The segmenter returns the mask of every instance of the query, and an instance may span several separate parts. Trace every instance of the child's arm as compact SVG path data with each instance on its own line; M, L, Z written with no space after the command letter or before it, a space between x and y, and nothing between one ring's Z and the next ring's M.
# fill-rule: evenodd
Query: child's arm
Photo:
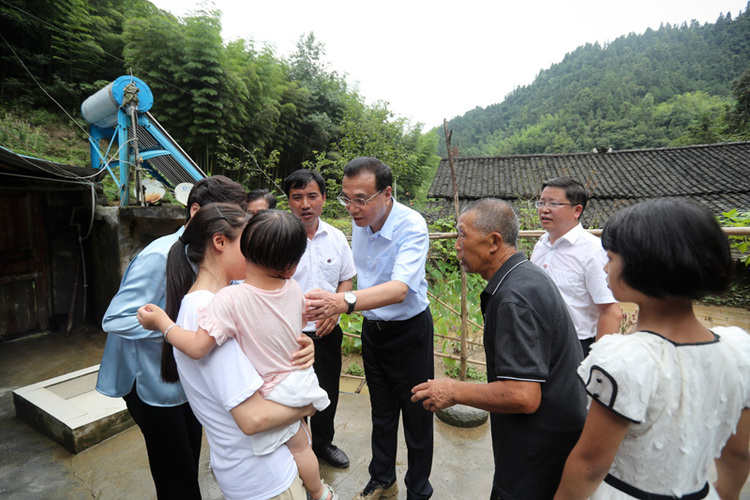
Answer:
M209 353L216 344L215 338L209 335L207 331L199 327L198 331L192 331L184 329L178 325L174 324L166 329L164 333L165 340L191 358L196 360L202 358Z
M169 327L173 322L162 308L156 305L150 303L140 307L137 311L137 319L143 328L150 330L154 330L163 331L163 328Z
M161 308L152 304L148 304L138 309L138 321L146 328L163 332L166 341L193 359L200 359L210 352L216 343L214 338L201 328L197 331L186 330L175 323L168 316Z

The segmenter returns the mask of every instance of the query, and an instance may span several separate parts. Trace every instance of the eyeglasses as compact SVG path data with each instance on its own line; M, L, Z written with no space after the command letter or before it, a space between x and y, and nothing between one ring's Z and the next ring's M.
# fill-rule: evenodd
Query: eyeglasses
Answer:
M572 206L577 205L572 203L561 203L552 201L538 200L534 202L535 207L538 209L544 208L546 206L551 209L555 209L561 206Z
M358 198L350 199L342 195L337 196L337 199L341 205L347 207L351 204L359 208L365 207L369 201L382 192L382 190L380 190L370 197L366 199L362 198Z

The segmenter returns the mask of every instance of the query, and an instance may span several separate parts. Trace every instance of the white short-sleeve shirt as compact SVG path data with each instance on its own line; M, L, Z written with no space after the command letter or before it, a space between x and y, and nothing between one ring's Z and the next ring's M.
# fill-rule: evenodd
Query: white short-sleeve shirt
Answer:
M580 365L578 374L591 398L631 424L616 454L609 473L618 479L647 492L678 497L701 490L707 482L710 467L735 429L742 410L750 405L750 335L736 327L714 327L714 341L688 344L676 344L656 333L643 331L625 335L618 334L605 336L593 344L590 354ZM591 499L617 499L630 497L603 482ZM712 487L708 498L718 498Z
M579 224L556 240L554 244L550 244L548 232L544 234L535 245L530 260L545 271L557 286L567 306L575 327L579 339L583 340L595 337L599 317L598 304L607 304L616 302L607 284L604 268L607 261L606 253L597 237L591 234Z
M204 427L209 445L211 467L226 499L262 500L276 496L288 489L298 474L294 460L286 445L267 455L255 457L249 437L240 430L230 412L235 407L253 395L261 386L263 381L235 340L229 339L224 345L215 348L202 359L193 360L175 348L174 353L179 375L190 405L197 418ZM197 317L199 310L205 307L214 296L209 291L197 291L188 294L183 298L177 322L183 328L197 330Z
M299 284L304 293L317 288L333 293L337 290L339 283L351 279L356 275L356 271L351 249L344 233L319 218L318 228L312 239L308 239L306 249L292 278ZM315 322L308 322L302 329L307 332L315 332Z

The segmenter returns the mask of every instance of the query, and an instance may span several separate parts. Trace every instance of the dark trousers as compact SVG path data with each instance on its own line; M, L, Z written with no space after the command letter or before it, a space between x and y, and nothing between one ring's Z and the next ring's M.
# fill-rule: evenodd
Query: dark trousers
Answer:
M145 440L151 473L155 484L158 498L163 500L172 498L189 499L200 499L201 495L198 480L199 461L202 436L202 427L194 415L188 403L173 407L156 407L143 402L138 396L134 386L133 390L123 398L132 417L141 430Z
M369 469L372 480L388 484L396 478L396 459L399 417L403 416L404 435L408 452L408 468L405 480L408 499L427 499L434 493L429 480L432 465L433 445L433 414L423 408L421 402L411 403L411 389L416 385L434 377L433 342L433 323L429 308L422 313L405 321L363 321L362 336L363 360L371 403L372 421L372 458Z
M333 443L334 433L334 422L339 396L340 376L342 365L341 348L343 333L339 325L338 325L326 336L318 338L312 336L315 349L315 361L313 367L322 389L326 391L331 404L324 410L315 413L310 419L313 450L319 450Z
M588 356L590 348L595 341L597 337L589 337L591 338L583 339L579 339L581 346L584 359Z

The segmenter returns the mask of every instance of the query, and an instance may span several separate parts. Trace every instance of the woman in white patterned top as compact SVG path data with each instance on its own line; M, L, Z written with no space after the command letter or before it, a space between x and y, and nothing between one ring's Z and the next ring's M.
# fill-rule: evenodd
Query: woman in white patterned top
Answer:
M608 283L618 301L636 303L640 311L632 334L603 336L577 371L592 401L582 435L567 460L555 499L721 499L737 498L750 470L748 451L750 427L750 335L736 327L717 327L709 330L700 323L693 312L692 301L708 294L721 294L729 284L731 261L728 240L712 215L696 203L677 199L662 199L645 202L619 212L607 222L601 239L608 256ZM719 476L713 485L707 479L713 459Z

